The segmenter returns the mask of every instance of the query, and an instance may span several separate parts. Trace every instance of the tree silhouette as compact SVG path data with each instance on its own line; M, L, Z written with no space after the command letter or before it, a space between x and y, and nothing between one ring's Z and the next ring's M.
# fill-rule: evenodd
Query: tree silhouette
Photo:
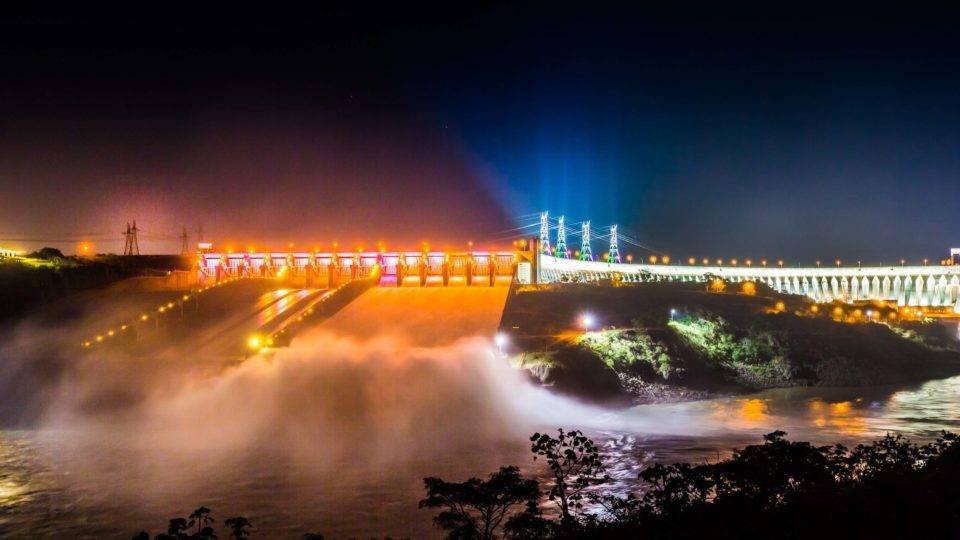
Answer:
M484 481L478 478L471 478L462 483L448 482L436 477L424 478L424 485L428 496L419 502L420 508L444 508L433 520L438 526L449 531L448 539L472 539L489 540L497 537L497 531L510 515L513 508L520 504L535 505L540 494L537 481L524 479L516 466L503 467Z
M185 534L187 527L187 520L183 518L179 517L177 518L173 518L169 520L167 534L175 537L179 537Z
M548 493L549 500L557 502L563 521L572 521L574 513L581 509L585 491L589 486L602 484L609 480L599 456L599 451L593 441L577 430L566 432L562 429L558 429L559 436L555 438L545 434L535 433L530 439L535 461L538 456L545 457L555 482Z
M248 529L252 527L252 525L248 519L239 515L238 517L229 518L224 521L224 524L230 529L232 537L238 540L248 538L250 533Z
M197 529L197 536L209 536L201 534L201 529L209 529L210 524L214 522L214 518L212 518L210 509L204 506L201 506L188 516L189 520L188 525L190 527L196 525Z
M765 444L748 446L742 450L735 451L732 459L716 464L706 471L714 473L716 497L729 500L740 498L751 500L758 508L773 508L798 497L803 497L823 489L830 489L836 478L829 458L830 447L814 447L810 443L786 441L783 430L764 435ZM692 481L694 469L688 469L685 476ZM703 474L705 469L698 469L697 474Z

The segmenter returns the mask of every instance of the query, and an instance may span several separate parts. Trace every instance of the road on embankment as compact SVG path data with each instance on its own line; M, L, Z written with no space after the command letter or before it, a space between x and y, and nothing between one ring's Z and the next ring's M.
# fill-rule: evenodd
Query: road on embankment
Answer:
M445 345L462 338L476 336L493 336L496 332L500 322L510 288L505 286L490 287L417 287L403 288L373 287L322 324L323 329L342 335L365 339L389 335L401 337L414 346L432 347Z

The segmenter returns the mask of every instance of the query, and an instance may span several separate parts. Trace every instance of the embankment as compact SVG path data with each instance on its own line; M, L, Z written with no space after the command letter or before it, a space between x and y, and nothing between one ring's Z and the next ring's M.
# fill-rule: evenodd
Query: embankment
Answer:
M611 285L573 285L519 288L508 300L501 330L510 335L516 362L559 391L597 400L624 399L641 402L696 399L720 393L741 393L776 387L805 386L864 386L922 381L960 373L960 348L944 323L927 320L906 320L894 306L874 305L815 306L804 297L783 295L759 286L748 295L740 291L717 293L706 291L702 284L654 283L615 287ZM588 314L593 326L584 329L582 317Z

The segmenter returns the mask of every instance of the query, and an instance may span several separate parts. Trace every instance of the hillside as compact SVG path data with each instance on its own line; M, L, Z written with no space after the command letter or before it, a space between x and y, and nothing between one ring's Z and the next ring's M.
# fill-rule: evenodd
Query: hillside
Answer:
M641 402L700 398L719 393L740 393L775 387L802 386L863 386L918 381L960 373L960 347L946 325L906 310L880 304L818 306L799 296L782 295L762 286L730 286L733 291L713 292L700 283L652 283L620 286L589 284L518 288L509 297L500 330L510 338L510 351L516 363L527 369L541 381L561 391L592 399ZM592 325L584 329L584 315Z

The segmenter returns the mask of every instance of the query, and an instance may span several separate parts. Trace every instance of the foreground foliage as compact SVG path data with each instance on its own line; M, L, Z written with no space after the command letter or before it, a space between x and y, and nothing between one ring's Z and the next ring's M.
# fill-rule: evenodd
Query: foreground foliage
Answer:
M960 436L945 432L930 444L916 445L898 435L888 435L878 441L850 449L842 445L820 446L787 440L784 432L776 431L764 436L764 442L735 451L729 459L705 464L656 464L641 471L637 491L626 496L603 491L609 479L596 444L580 432L559 430L556 436L536 433L530 439L534 460L545 462L549 479L543 489L537 480L524 478L517 467L503 467L485 479L472 478L462 482L449 482L432 476L423 480L426 494L419 507L440 510L433 521L454 540L526 539L530 540L624 538L735 538L739 539L864 537L883 538L960 538ZM154 535L153 540L218 539L211 510L201 506L186 518L171 518L166 532ZM252 523L242 516L224 520L223 538L251 538ZM302 534L303 540L323 540L319 533ZM140 532L133 540L150 540L150 533Z
M932 443L917 446L899 436L889 435L874 443L849 449L842 445L820 446L786 440L784 432L777 431L764 436L764 443L737 450L729 460L697 465L685 463L653 465L639 474L639 493L622 496L586 490L586 486L599 486L607 480L593 442L578 432L563 433L557 438L537 434L532 438L534 456L544 456L554 478L542 498L555 517L546 518L533 502L505 518L502 529L452 528L447 521L462 506L455 500L447 501L445 519L436 523L450 532L448 538L701 538L834 537L847 534L858 537L956 537L960 531L960 437L946 432ZM433 478L426 483L428 493L441 480ZM574 512L585 498L589 512ZM468 491L462 494L467 500L476 496ZM512 476L513 484L523 480Z

